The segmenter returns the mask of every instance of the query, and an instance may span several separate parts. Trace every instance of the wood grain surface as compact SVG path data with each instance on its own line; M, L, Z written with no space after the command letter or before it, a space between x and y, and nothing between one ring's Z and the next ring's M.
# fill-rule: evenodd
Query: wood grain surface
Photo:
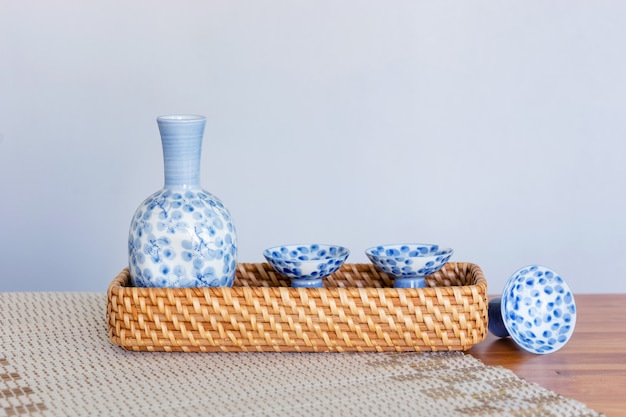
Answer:
M591 408L608 416L626 416L626 294L585 295L575 295L577 310L577 319L575 331L568 343L559 351L545 355L538 355L527 352L519 347L509 338L498 338L489 334L486 340L466 351L488 365L504 367L513 371L520 377L554 391L562 395L582 402Z

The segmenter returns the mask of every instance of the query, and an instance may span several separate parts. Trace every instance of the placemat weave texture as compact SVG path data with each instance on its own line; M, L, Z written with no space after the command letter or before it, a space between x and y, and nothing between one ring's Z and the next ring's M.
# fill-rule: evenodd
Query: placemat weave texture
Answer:
M105 319L106 295L87 293L0 293L0 417L26 415L57 416L325 416L333 415L346 416L602 416L583 404L521 379L506 369L486 366L480 361L462 352L422 353L158 353L126 351L108 341Z

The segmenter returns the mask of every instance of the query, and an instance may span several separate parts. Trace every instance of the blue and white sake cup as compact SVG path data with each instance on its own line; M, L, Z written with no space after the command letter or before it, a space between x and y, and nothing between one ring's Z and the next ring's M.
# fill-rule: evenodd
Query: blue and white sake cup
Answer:
M488 326L490 332L499 337L505 337L509 336L522 348L532 353L539 354L545 354L555 352L561 348L568 342L574 331L576 320L576 307L574 297L567 284L558 273L546 267L535 265L531 265L519 269L508 279L501 297L490 300L488 308L489 321Z
M291 279L292 287L307 288L319 288L323 287L323 279L337 271L345 261L349 255L350 251L346 248L341 246L322 244L296 244L272 247L264 250L263 255L271 266L279 273Z
M365 254L378 269L394 277L394 287L399 288L421 288L426 286L425 277L436 272L444 266L453 254L452 248L442 248L438 245L434 244L421 244L395 244L381 245L369 248L365 250Z

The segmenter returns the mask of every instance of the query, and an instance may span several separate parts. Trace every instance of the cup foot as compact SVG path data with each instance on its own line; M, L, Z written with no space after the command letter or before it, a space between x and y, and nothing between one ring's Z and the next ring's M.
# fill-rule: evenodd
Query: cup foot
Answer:
M396 277L394 281L394 288L424 288L426 285L425 281L425 277L418 277L404 278Z
M497 297L489 301L488 306L488 330L494 335L501 338L508 337L509 333L505 325L502 317L501 308L501 297Z
M291 284L292 282L292 287L297 288L323 288L323 281L320 277L320 279L292 279Z

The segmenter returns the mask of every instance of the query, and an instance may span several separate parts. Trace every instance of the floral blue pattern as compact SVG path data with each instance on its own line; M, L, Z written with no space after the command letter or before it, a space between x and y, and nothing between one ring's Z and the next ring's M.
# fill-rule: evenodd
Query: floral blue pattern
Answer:
M322 279L330 275L338 270L348 257L350 252L347 248L340 246L320 244L310 244L306 245L284 245L266 249L263 254L267 261L275 270L281 274L291 278L293 287L312 288L318 288L323 286Z
M503 291L500 305L503 322L510 336L519 346L532 353L544 354L556 351L566 344L574 331L576 320L576 309L574 297L565 281L554 271L543 266L531 265L518 270L508 280Z
M236 231L228 210L219 199L199 186L199 166L202 135L206 118L199 116L175 115L158 117L158 121L163 145L165 168L165 187L144 200L135 212L130 225L128 244L130 273L133 285L140 287L187 287L232 286L236 269L237 247Z
M449 248L441 248L435 244L392 244L388 245L380 245L366 249L365 254L377 268L395 278L394 286L398 288L416 288L425 286L425 276L435 273L445 265L453 254L453 250Z

